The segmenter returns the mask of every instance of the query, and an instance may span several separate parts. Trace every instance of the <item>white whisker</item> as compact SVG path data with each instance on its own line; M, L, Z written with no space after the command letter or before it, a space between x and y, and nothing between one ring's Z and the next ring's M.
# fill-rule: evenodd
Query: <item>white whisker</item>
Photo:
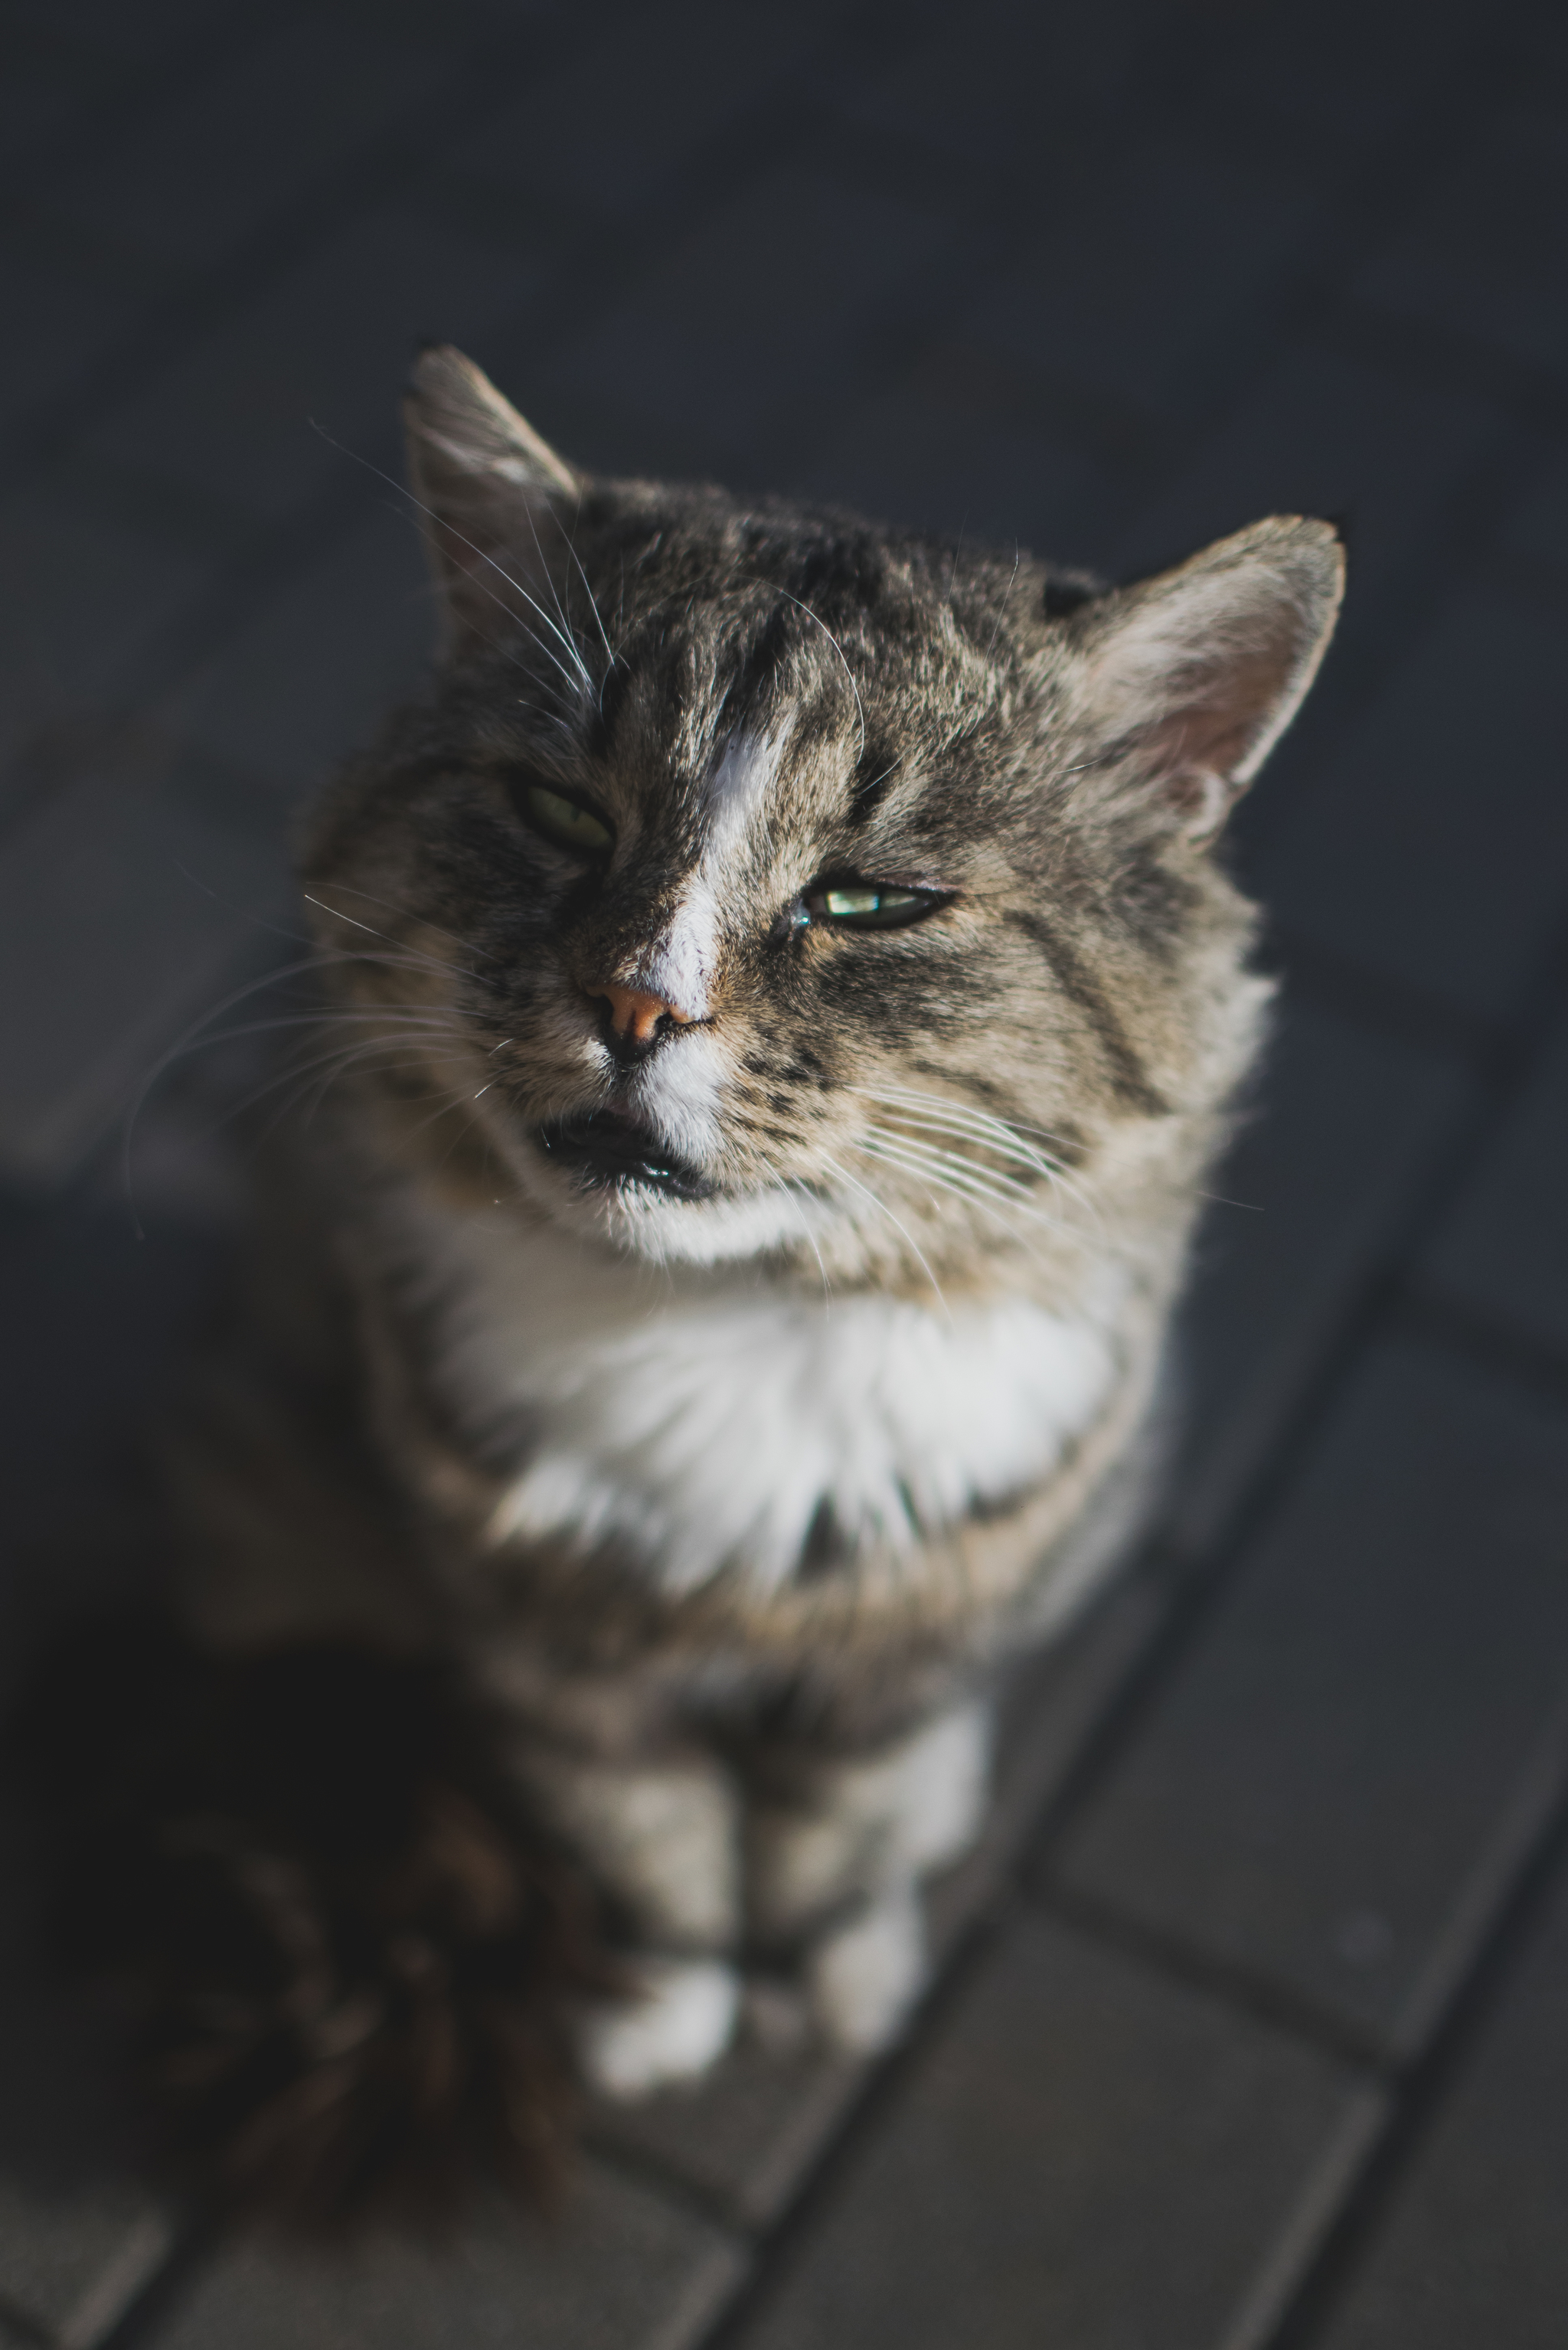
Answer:
M421 927L451 940L469 954L479 954L483 961L492 962L497 960L475 947L472 941L432 920L427 916L395 901L388 900L354 885L335 881L331 886L336 889L415 921ZM451 967L441 963L438 958L426 958L435 968L444 971ZM405 941L393 942L412 954L419 951L406 946ZM320 902L310 899L306 892L307 902Z
M864 1153L923 1181L932 1193L942 1192L981 1210L1015 1239L1023 1240L1020 1223L1060 1229L1055 1221L1015 1199L992 1191L958 1170L939 1165L890 1144L863 1139L857 1146Z
M825 621L806 603L775 583L754 575L736 575L770 588L805 614L826 635L838 657L854 699L857 714L859 733L858 756L864 757L867 739L867 731L864 709L854 675L842 645Z
M892 1223L903 1239L926 1276L940 1304L950 1321L951 1315L940 1285L923 1253L902 1222L873 1190L860 1182L835 1160L824 1154L823 1163L842 1180L870 1201L873 1206Z
M570 653L591 693L592 681L575 639L562 632L538 601L488 553L406 487L362 455L340 443L313 418L312 427L328 444L380 480L399 496L474 555L524 599ZM577 681L563 662L500 597L483 581L472 582L510 617L554 663L568 685L575 689Z
M850 1087L851 1091L893 1108L906 1123L967 1140L991 1155L1028 1170L1078 1203L1098 1227L1099 1211L1089 1193L1068 1174L1061 1162L1022 1139L1023 1134L1034 1134L1047 1141L1061 1140L1044 1129L996 1118L989 1113L932 1094L898 1087Z
M303 893L306 903L314 905L335 919L347 923L386 943L419 963L450 977L454 968L462 970L462 976L479 978L478 973L441 962L439 958L423 954L405 942L378 930L307 892Z

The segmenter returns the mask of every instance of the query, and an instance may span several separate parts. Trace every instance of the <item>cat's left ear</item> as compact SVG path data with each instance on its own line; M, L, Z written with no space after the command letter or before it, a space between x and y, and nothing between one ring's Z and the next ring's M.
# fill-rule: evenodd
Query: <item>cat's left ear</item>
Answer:
M1189 837L1199 841L1214 835L1299 708L1330 641L1345 588L1344 549L1337 532L1326 521L1276 515L1217 544L1171 571L1082 606L1064 625L1079 658L1069 689L1076 726L1093 748L1087 765L1128 774L1175 808Z
M425 348L414 364L404 402L409 472L432 569L443 592L449 647L469 637L493 638L504 615L525 619L528 599L549 604L548 570L551 550L563 542L559 512L575 504L582 491L578 478L463 353L445 345Z

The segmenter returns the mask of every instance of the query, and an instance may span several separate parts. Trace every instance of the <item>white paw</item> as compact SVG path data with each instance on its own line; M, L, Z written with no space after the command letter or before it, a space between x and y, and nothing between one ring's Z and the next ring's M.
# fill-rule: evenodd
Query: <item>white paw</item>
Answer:
M578 2057L589 2086L610 2098L632 2101L667 2085L700 2078L726 2049L733 2034L740 2007L740 1982L734 1970L718 1961L643 1959L637 1963L634 1990L626 2000L587 2010L578 2023Z
M814 2010L826 2036L843 2051L859 2054L876 2054L895 2040L927 1980L925 1938L918 1895L912 1887L896 1889L817 1942L807 1960L807 1977Z
M904 1751L898 1764L900 1784L896 1813L897 1858L914 1875L940 1867L961 1856L974 1842L984 1815L990 1762L991 1724L988 1713L979 1706L963 1707L929 1725Z

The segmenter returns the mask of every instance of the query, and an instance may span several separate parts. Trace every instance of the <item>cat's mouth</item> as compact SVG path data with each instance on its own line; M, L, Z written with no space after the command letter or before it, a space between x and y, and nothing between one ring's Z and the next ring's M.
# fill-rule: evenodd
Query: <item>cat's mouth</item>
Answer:
M679 1200L701 1200L711 1197L717 1186L698 1169L670 1153L651 1128L634 1118L615 1111L592 1111L554 1121L537 1129L537 1144L547 1156L573 1172L583 1189L635 1184Z

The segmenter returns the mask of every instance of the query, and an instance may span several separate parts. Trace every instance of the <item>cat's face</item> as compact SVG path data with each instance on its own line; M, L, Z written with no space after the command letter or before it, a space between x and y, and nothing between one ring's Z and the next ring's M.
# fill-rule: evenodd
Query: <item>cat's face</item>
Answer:
M1254 998L1239 974L1249 920L1204 845L1306 689L1338 601L1339 549L1323 525L1265 525L1148 589L1108 598L1016 564L776 506L749 510L716 493L578 483L453 353L423 359L410 413L416 478L449 608L449 654L432 705L407 716L328 800L308 864L308 887L363 1030L362 1066L416 1151L455 1153L477 1189L608 1245L668 1263L783 1256L836 1279L940 1280L999 1251L1057 1249L1093 1238L1100 1164L1224 1090Z

